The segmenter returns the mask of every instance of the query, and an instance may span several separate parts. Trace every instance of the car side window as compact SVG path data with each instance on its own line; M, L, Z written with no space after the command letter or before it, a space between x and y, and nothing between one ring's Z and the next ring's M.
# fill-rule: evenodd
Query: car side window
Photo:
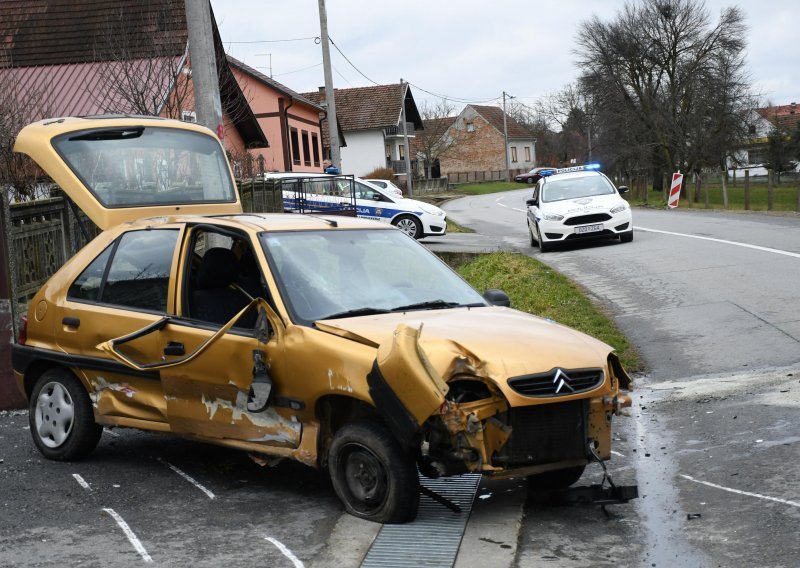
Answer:
M380 193L369 187L361 183L356 182L356 197L359 199L371 200L376 201L381 201L383 197Z
M99 255L89 265L79 276L68 289L67 295L68 299L79 300L84 300L92 302L98 302L100 298L100 292L104 274L114 246L112 243Z
M179 233L177 229L147 230L126 232L119 240L100 293L100 302L133 308L162 312L166 311L169 280L173 256Z

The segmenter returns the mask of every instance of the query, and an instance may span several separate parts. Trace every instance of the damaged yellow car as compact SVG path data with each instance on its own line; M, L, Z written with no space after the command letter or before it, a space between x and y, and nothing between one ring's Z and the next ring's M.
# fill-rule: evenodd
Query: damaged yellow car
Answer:
M404 522L416 517L420 474L435 477L477 472L493 476L529 476L534 483L567 486L578 480L588 462L610 458L612 417L631 402L621 391L631 382L609 346L571 329L503 306L508 298L497 291L482 296L426 249L393 227L354 218L287 214L244 214L223 148L210 131L193 124L151 118L60 118L28 125L19 135L14 149L33 158L103 232L66 263L32 299L26 325L12 354L15 377L29 400L32 439L46 457L57 460L78 460L96 448L103 426L161 431L274 458L287 458L328 470L337 494L351 514L378 522Z

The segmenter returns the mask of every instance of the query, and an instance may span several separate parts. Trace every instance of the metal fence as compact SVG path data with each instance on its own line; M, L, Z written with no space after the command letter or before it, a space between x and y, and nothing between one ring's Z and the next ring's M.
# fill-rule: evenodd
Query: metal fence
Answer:
M513 180L513 177L528 170L518 169L510 169L508 179L506 176L506 170L479 171L457 172L447 172L446 176L451 184L471 183L477 183L493 181L502 181Z

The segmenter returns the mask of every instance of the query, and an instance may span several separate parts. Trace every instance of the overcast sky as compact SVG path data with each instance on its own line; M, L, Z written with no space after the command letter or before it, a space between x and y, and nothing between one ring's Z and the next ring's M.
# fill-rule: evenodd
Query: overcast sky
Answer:
M435 99L421 89L450 97L458 108L465 102L497 102L503 90L527 105L575 80L579 71L575 65L574 40L579 24L595 13L603 20L612 20L625 1L621 0L564 0L560 1L502 0L405 0L399 3L382 0L327 0L329 36L345 55L368 79L362 76L333 48L334 86L341 88L398 82L401 77L411 83L416 102ZM269 75L289 87L300 92L311 91L324 84L321 47L312 39L320 34L318 0L211 0L221 35L228 53ZM748 30L746 59L755 90L776 105L800 101L800 64L798 58L797 0L705 0L712 21L716 21L722 8L737 5L745 12Z

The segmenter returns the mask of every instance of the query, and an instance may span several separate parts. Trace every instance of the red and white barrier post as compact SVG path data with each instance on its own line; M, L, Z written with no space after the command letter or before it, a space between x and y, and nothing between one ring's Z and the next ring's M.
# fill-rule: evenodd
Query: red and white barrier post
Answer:
M673 173L669 196L668 201L668 208L677 208L681 191L683 179L683 174L679 172Z

